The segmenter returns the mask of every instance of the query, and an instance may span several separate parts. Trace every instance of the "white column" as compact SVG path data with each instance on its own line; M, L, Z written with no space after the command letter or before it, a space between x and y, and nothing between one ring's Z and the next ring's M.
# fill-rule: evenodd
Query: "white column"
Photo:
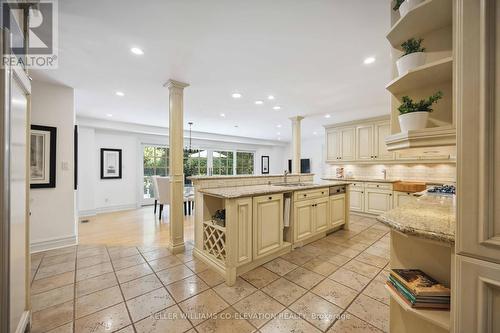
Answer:
M301 148L301 121L305 118L301 116L296 116L289 118L292 122L292 153L293 151L292 160L292 173L300 174Z
M184 142L183 141L183 89L190 85L170 79L165 85L169 90L169 158L170 180L171 184L170 189L170 223L169 248L174 253L179 253L184 251L184 231L183 227L184 217L183 207L184 195L183 151Z

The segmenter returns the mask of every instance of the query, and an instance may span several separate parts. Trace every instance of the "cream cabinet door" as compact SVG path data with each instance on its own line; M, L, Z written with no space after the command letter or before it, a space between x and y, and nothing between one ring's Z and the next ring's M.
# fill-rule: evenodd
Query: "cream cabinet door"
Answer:
M236 245L238 249L237 254L237 265L241 265L250 262L252 259L252 198L243 198L236 201L237 218L238 220L237 224L238 232L238 242Z
M329 161L337 161L339 160L341 156L340 149L341 141L340 132L337 130L328 130L326 133L326 139L327 153L326 160Z
M298 202L294 204L294 228L295 240L298 241L305 239L309 237L313 234L314 230L313 221L313 207L314 203L311 199L306 201Z
M355 160L355 134L355 129L354 127L352 128L347 128L341 129L341 160L346 161L350 161Z
M396 208L409 202L415 198L416 197L413 197L411 193L395 191L393 193L393 208Z
M278 250L281 249L283 242L283 194L274 194L276 195L271 195L256 197L253 200L253 260L260 258Z
M350 192L350 210L352 211L359 212L363 212L364 210L364 190L362 189L351 189Z
M373 125L364 125L356 127L356 159L360 161L368 160L372 160L374 157L374 144L373 139L374 135L373 130Z
M346 211L345 202L345 194L340 195L330 196L330 227L336 227L345 224L345 209Z
M313 208L314 216L314 223L313 221L314 232L319 232L326 231L329 227L330 222L329 215L329 200L330 199L326 198L316 200Z
M385 142L385 138L391 134L390 129L390 122L385 122L381 123L374 124L374 158L378 160L394 160L394 153L387 150L387 147Z
M373 214L381 214L391 209L392 207L392 191L381 190L371 189L365 189L365 212Z

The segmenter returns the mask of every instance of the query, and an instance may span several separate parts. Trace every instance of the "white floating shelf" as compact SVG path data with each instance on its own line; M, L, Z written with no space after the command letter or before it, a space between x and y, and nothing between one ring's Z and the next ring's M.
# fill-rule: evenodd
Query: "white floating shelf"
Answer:
M390 82L385 88L394 95L396 95L431 85L445 82L449 82L451 83L453 75L453 57L447 57L416 68L397 78Z
M432 31L448 26L452 26L452 0L427 0L414 8L403 17L397 21L389 32L386 37L394 48L401 49L401 44L410 38L418 38Z
M395 151L405 149L418 148L435 147L456 146L456 130L452 125L448 126L428 128L416 131L411 131L394 134L386 137L385 142L389 151Z

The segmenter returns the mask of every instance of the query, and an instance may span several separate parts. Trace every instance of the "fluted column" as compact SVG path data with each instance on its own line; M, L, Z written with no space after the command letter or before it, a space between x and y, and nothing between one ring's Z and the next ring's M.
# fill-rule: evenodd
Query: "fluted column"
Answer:
M170 221L169 248L174 253L179 253L184 251L184 214L183 210L184 192L183 155L184 140L183 135L183 92L184 88L190 85L170 79L165 85L169 90L169 158L170 180L171 184L170 189Z
M292 173L300 174L301 156L301 121L305 118L301 116L296 116L289 118L292 122L292 150L293 154L292 159Z

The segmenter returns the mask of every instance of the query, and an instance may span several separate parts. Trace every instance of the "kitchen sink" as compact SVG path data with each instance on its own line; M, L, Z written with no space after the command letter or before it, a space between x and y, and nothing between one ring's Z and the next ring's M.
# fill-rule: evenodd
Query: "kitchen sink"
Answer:
M303 186L307 186L312 185L309 183L276 183L271 185L276 186L283 186L294 187Z

